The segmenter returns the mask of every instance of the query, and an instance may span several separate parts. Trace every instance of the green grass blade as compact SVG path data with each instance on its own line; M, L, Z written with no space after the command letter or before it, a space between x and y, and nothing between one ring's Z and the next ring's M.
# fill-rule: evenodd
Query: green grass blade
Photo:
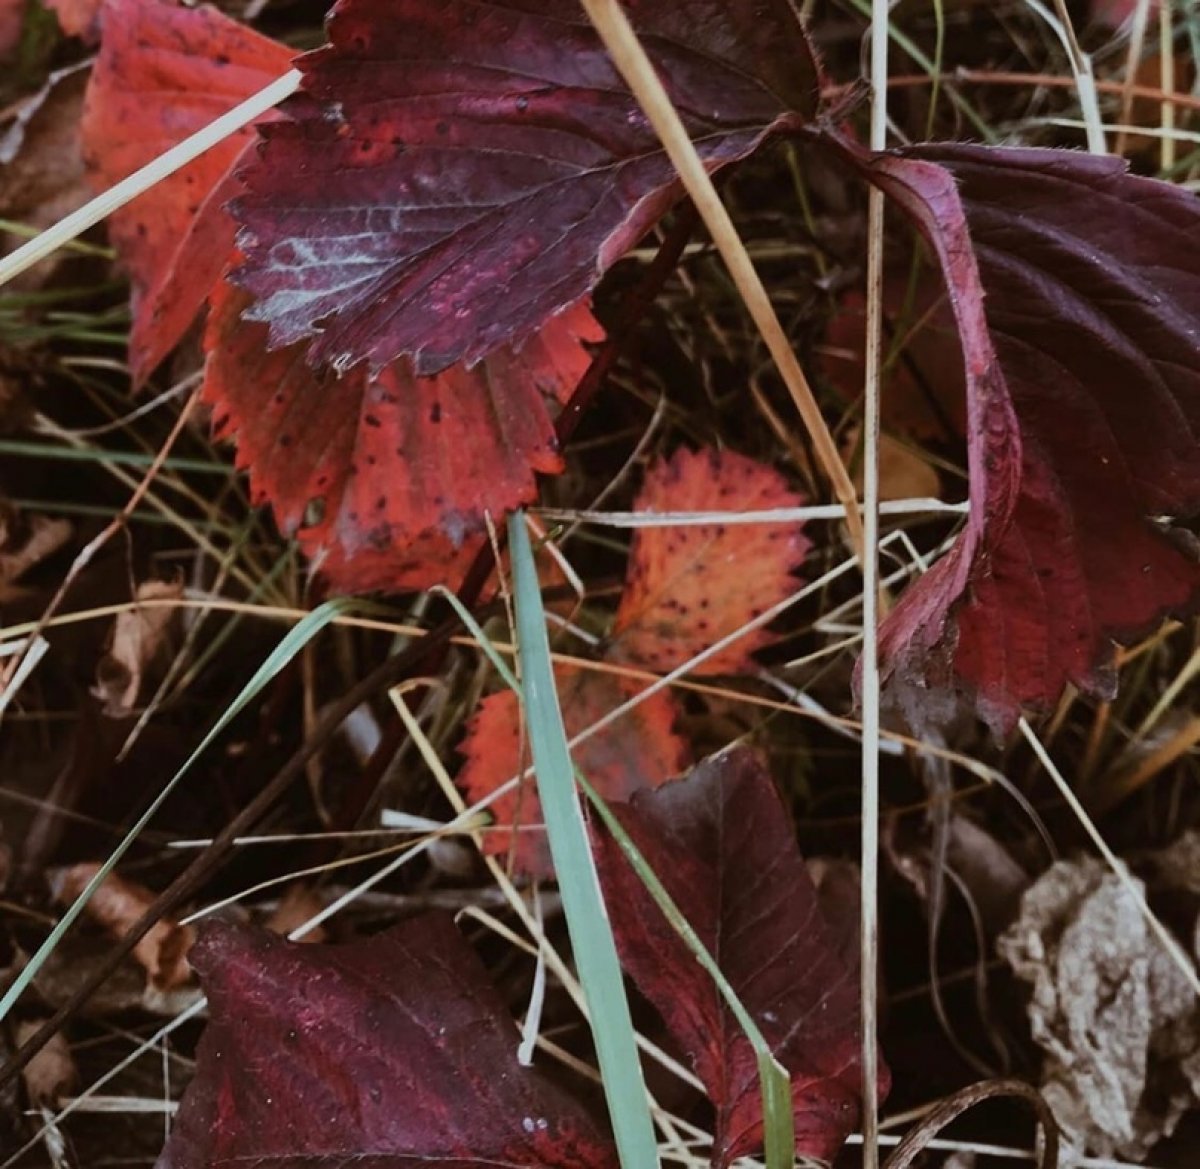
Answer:
M524 706L538 791L572 946L587 1004L608 1106L622 1169L648 1169L659 1164L655 1134L617 953L585 827L557 697L537 573L523 513L510 514L508 524Z
M290 630L204 737L200 743L136 822L75 900L0 1000L0 1022L4 1019L100 886L172 792L199 758L232 721L281 670L322 630L340 615L353 608L374 607L352 598L340 598L325 603L308 615Z
M711 978L754 1050L761 1088L764 1122L764 1140L767 1169L791 1169L794 1163L794 1123L789 1073L774 1057L764 1036L714 959L633 841L599 794L583 775L576 769L577 781L634 870L673 928Z

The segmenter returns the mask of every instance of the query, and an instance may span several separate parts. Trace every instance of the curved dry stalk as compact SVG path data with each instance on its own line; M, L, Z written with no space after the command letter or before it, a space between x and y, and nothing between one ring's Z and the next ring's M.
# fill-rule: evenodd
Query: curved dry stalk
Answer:
M1038 1117L1043 1135L1039 1169L1055 1169L1058 1165L1059 1132L1055 1118L1040 1093L1024 1082L1016 1079L996 1079L967 1086L943 1100L927 1114L915 1128L909 1131L885 1161L883 1169L908 1169L940 1131L966 1111L983 1101L1006 1096L1023 1100L1032 1105Z

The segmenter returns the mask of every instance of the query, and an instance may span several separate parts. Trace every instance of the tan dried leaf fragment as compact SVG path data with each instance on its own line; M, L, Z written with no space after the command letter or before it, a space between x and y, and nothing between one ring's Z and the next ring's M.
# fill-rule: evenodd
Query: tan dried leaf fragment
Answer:
M1066 1169L1079 1164L1084 1153L1141 1162L1156 1142L1174 1131L1184 1112L1200 1103L1200 1012L1187 979L1148 927L1143 915L1116 875L1097 859L1057 862L1024 894L1020 917L998 941L1000 955L1033 990L1028 1010L1034 1039L1045 1052L1042 1093L1058 1120L1064 1139L1061 1165Z
M171 630L177 616L177 609L168 602L181 600L183 593L183 582L148 581L139 586L136 595L137 606L119 615L115 623L109 652L99 661L93 693L104 702L104 714L114 718L126 717L136 706L148 678L165 657L170 645Z
M311 885L298 881L287 887L278 903L265 923L266 928L290 939L293 932L303 927L326 907L326 902ZM328 931L322 926L317 926L294 940L306 943L320 943L328 940Z
M192 976L186 957L195 937L194 928L164 919L157 922L135 946L133 956L145 970L149 985L160 992L182 987ZM146 887L111 873L101 884L88 903L85 912L117 940L123 937L154 900L155 894ZM94 863L80 863L52 873L50 880L55 899L63 905L73 902L97 873L100 866Z
M73 528L68 520L38 514L26 516L7 501L0 500L0 601L11 600L23 592L17 583L27 571L59 550L70 537Z
M59 1108L65 1097L71 1094L78 1082L78 1071L65 1035L61 1030L32 1058L22 1071L22 1077L30 1104L36 1108ZM15 1033L16 1045L18 1049L41 1028L45 1019L26 1019L17 1024Z

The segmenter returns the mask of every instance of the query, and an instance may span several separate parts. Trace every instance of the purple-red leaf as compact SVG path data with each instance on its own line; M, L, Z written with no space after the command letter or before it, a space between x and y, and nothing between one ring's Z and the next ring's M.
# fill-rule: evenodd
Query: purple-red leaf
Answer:
M1056 701L1066 683L1106 697L1113 692L1113 642L1135 639L1167 615L1193 610L1200 599L1200 562L1193 543L1170 522L1200 509L1200 205L1189 191L1129 174L1121 161L1064 152L947 145L867 158L857 155L857 165L911 216L938 256L958 323L967 377L971 516L954 549L905 595L882 629L882 648L893 689L914 720L940 717L952 691L965 691L996 730L1010 729L1022 707L1044 707Z
M758 755L740 747L709 758L684 779L634 795L628 805L612 805L618 819L716 961L791 1077L798 1153L831 1160L858 1121L861 1089L858 977L843 964L820 912L816 891L798 851L786 811ZM623 965L656 1007L684 1049L717 1110L714 1164L723 1166L762 1147L763 1121L754 1051L712 982L651 897L610 835L596 832L597 857Z
M240 319L247 295L222 283L213 294L206 339L205 398L214 405L218 433L238 439L238 464L249 468L255 500L272 502L282 529L294 535L325 577L341 591L422 589L438 582L453 586L481 542L485 509L498 513L535 497L534 472L553 473L562 469L550 409L567 398L587 367L589 358L581 342L600 339L598 326L585 304L558 315L517 353L506 347L469 371L460 365L428 379L414 377L404 360L371 375L364 365L339 378L331 371L315 372L305 361L301 345L268 352L265 326Z
M305 92L285 105L286 120L265 128L258 158L241 172L248 192L235 204L246 260L235 279L259 299L249 315L268 324L273 347L313 337L308 359L346 369L367 358L374 369L408 353L422 375L479 359L503 344L523 341L559 312L588 294L603 272L652 226L682 193L673 169L578 3L573 0L447 0L340 0L328 24L329 46L300 59ZM813 53L788 0L641 0L626 6L707 166L713 170L748 155L771 131L807 122L817 107L818 75Z
M210 1023L199 1045L196 1077L189 1088L157 1169L195 1169L268 1164L275 1169L333 1169L350 1165L373 1169L615 1169L617 1158L581 1107L549 1078L518 1063L519 1034L477 959L447 916L432 914L411 920L372 939L339 946L291 944L261 930L209 923L190 954L210 1002Z

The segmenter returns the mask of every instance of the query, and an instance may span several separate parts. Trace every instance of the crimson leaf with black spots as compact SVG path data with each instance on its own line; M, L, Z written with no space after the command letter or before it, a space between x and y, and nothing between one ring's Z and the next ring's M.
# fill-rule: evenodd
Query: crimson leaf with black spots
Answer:
M268 324L273 347L310 339L309 361L345 370L366 359L374 369L410 354L420 374L433 374L459 361L473 363L502 344L522 342L553 316L588 294L604 271L643 236L679 198L683 190L655 134L575 0L453 0L433 6L424 0L341 0L328 21L329 46L299 59L305 92L282 107L287 119L264 129L259 156L240 172L248 190L235 204L246 259L235 279L258 299L248 316ZM788 0L643 0L625 5L705 163L714 170L750 154L771 132L805 124L816 111L818 72L813 53Z
M441 582L454 587L483 543L484 515L531 501L536 495L535 472L556 473L562 468L551 413L574 388L590 363L583 342L600 339L599 327L584 303L557 316L518 353L506 346L470 370L459 366L427 379L415 377L406 361L395 362L373 375L363 366L339 378L331 371L315 371L305 363L301 345L268 351L264 326L240 319L247 295L223 282L213 294L206 338L205 398L213 405L218 434L237 438L239 464L248 468L255 501L271 501L281 527L294 536L331 585L347 591L422 589Z

